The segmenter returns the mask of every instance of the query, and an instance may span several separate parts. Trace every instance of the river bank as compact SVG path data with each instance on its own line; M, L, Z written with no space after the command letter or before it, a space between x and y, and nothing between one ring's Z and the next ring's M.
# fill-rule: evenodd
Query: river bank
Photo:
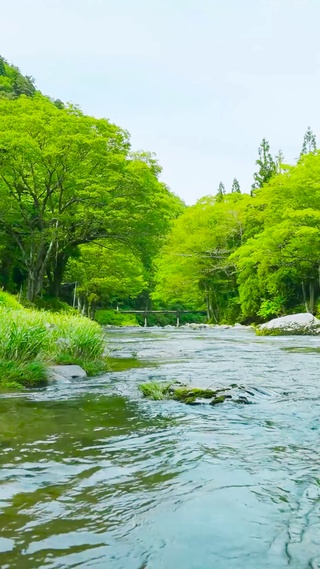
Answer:
M102 328L96 323L71 311L64 313L56 313L24 307L12 296L0 290L0 390L40 387L47 385L52 374L50 366L60 364L76 364L82 367L88 375L95 375L108 369L107 359L104 355L105 347L105 338Z

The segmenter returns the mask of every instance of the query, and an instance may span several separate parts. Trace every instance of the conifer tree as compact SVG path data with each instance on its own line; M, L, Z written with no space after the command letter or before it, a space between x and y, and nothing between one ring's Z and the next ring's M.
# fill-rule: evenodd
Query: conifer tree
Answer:
M256 161L257 166L259 167L258 171L254 175L254 182L252 186L252 194L257 189L262 187L266 183L276 174L277 170L276 164L270 152L270 146L267 140L264 138L262 141L258 150L259 157Z
M231 189L231 193L241 193L240 185L238 180L235 178L234 178Z
M316 137L315 135L309 126L304 136L302 149L300 155L300 157L309 153L314 152L315 152L317 148L316 141Z

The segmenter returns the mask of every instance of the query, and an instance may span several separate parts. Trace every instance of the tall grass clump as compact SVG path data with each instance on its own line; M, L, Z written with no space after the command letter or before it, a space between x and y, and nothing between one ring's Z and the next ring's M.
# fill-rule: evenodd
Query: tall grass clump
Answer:
M21 308L12 310L8 307L3 308L0 304L0 386L5 388L10 387L27 387L40 386L45 384L47 375L45 363L45 355L48 350L50 342L48 329L46 327L42 315L35 312L25 310Z
M12 296L0 290L0 388L4 389L41 386L46 384L48 374L47 369L49 364L77 364L84 368L88 375L96 375L108 369L108 363L104 353L105 345L103 331L97 323L79 315L67 313L52 313L45 311L25 308Z
M104 355L105 343L104 336L101 327L96 323L82 316L65 314L52 314L49 321L52 326L52 335L54 347L53 359L58 364L78 364L86 371L88 375L95 375L108 369L107 359Z

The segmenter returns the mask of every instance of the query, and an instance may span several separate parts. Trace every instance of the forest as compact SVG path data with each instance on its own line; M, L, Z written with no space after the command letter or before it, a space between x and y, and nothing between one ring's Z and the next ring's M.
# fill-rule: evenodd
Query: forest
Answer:
M213 194L202 198L195 205L187 207L160 179L161 169L153 153L132 150L129 133L108 120L86 116L78 106L46 97L36 87L32 77L24 77L19 70L0 57L0 201L0 288L17 296L27 306L58 309L67 303L103 323L136 323L128 317L121 320L115 308L147 309L206 310L209 323L260 322L282 314L306 311L318 313L320 291L320 158L314 133L308 128L295 164L287 165L281 151L273 157L268 141L263 139L259 148L252 188L241 188L236 177L229 192L222 182Z

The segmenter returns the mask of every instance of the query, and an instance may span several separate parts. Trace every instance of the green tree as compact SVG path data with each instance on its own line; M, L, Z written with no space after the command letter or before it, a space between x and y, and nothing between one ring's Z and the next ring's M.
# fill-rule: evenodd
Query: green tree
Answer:
M300 157L309 153L314 152L317 150L316 137L315 135L309 126L304 136L302 148L300 155Z
M23 76L18 68L12 65L9 65L5 59L0 56L0 98L14 99L22 95L33 97L36 91L34 83L34 79L30 76Z
M225 187L223 183L224 182L220 182L218 187L217 194L217 201L222 201L226 193Z
M254 175L254 182L252 186L252 194L259 188L260 188L265 184L275 175L277 171L277 167L275 162L270 152L270 146L267 140L264 138L262 141L258 150L259 157L256 161L256 165L258 166L258 171Z
M280 149L275 157L275 161L276 171L277 174L282 173L284 170L283 165L284 167L284 155L282 150Z
M108 304L124 299L135 299L144 289L147 285L145 279L143 263L126 245L107 240L101 241L80 246L78 258L69 258L65 275L67 280L76 283L79 310L93 317L98 302Z
M249 195L240 195L236 193L227 195L223 201L219 202L213 197L203 198L194 206L188 208L186 212L176 220L171 233L156 262L157 270L155 278L156 286L153 296L155 300L161 299L168 303L183 302L188 308L201 309L207 308L208 317L218 321L225 319L235 319L238 313L238 304L235 265L229 262L229 255L241 244L245 228L247 209L252 200Z
M286 168L285 172L275 177L262 188L255 200L255 215L259 219L255 234L244 240L243 245L235 251L231 259L236 264L240 299L244 316L254 318L263 302L272 301L280 297L283 299L283 310L289 310L300 304L304 304L307 310L314 311L316 301L319 296L320 252L320 155L311 153L295 166Z
M237 179L235 178L234 178L231 189L231 193L241 193L240 185Z
M21 261L27 273L28 289L27 296L32 301L42 288L46 274L53 292L57 293L69 258L79 245L92 242L98 239L109 239L130 243L132 247L143 249L147 257L155 253L182 203L157 179L154 164L150 165L146 157L131 156L128 134L106 120L84 116L79 109L71 106L65 109L59 109L46 98L37 95L33 98L20 97L14 101L0 99L0 115L2 128L0 134L0 199L8 206L0 211L0 228L18 247Z
M6 74L6 70L5 66L6 62L4 58L1 55L0 58L0 76L5 76Z

